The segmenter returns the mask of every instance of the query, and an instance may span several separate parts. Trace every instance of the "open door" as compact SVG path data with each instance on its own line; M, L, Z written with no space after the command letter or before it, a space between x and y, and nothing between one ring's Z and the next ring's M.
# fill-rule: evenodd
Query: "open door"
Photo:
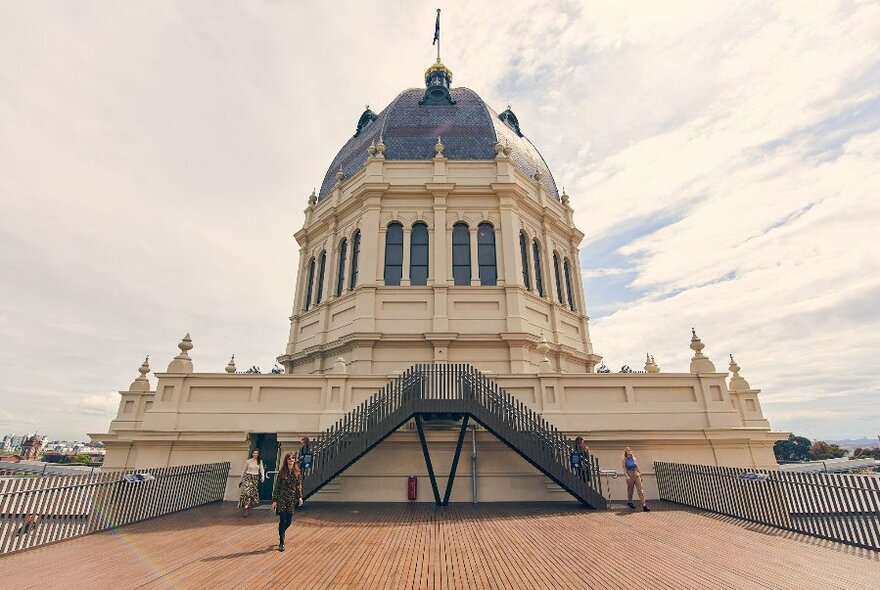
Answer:
M260 484L259 489L260 502L271 502L272 491L278 462L278 456L279 448L277 440L277 433L256 433L251 435L252 440L251 443L252 449L259 449L260 455L264 463L264 467L266 472L266 480Z

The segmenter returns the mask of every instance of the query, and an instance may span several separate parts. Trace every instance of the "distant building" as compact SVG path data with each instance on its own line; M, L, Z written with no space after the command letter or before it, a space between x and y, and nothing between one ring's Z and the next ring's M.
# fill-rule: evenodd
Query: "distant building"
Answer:
M27 439L21 446L21 455L24 460L31 460L35 461L39 459L43 444L43 439L38 434L34 434Z

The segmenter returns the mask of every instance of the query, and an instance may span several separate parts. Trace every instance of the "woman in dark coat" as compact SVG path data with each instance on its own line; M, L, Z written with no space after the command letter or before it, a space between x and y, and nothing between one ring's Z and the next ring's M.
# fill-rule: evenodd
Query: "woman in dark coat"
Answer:
M279 551L285 551L285 534L292 521L293 514L295 507L302 506L303 501L302 474L300 466L294 453L289 452L285 456L275 481L272 497L272 508L279 517L279 524L278 528L279 536Z

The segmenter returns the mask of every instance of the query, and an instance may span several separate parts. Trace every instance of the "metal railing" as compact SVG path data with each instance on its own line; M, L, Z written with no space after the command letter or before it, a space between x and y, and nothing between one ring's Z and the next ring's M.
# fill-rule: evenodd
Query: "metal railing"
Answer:
M412 367L348 413L315 439L313 446L313 464L304 477L305 497L312 495L415 415L444 413L470 416L558 485L584 503L597 508L604 508L598 461L592 456L586 458L589 468L574 470L570 464L570 456L575 444L554 426L469 364L420 364Z
M123 525L217 501L223 500L230 463L218 463L80 475L27 478L23 477L0 480L0 555Z
M660 498L669 501L813 536L880 551L880 478L870 475L822 473L797 473L741 468L655 462L654 466Z

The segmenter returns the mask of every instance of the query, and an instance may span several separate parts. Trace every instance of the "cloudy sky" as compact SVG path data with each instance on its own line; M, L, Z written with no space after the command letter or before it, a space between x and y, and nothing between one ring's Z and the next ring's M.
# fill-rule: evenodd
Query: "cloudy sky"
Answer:
M455 71L455 84L472 88L499 111L509 103L572 199L578 225L587 235L581 251L594 346L614 371L626 363L638 368L649 351L665 371L687 371L691 325L696 327L718 369L725 369L732 351L751 385L762 389L763 408L775 428L818 438L876 436L880 428L880 387L872 371L880 367L880 114L880 6L875 2L559 2L527 1L442 3L444 61ZM192 332L196 371L219 371L234 352L239 366L271 367L286 342L297 258L294 239L308 195L353 129L366 102L379 111L403 88L417 86L432 57L434 2L0 2L0 433L38 430L54 438L84 438L87 432L103 432L146 353L155 370L164 370L184 332Z

